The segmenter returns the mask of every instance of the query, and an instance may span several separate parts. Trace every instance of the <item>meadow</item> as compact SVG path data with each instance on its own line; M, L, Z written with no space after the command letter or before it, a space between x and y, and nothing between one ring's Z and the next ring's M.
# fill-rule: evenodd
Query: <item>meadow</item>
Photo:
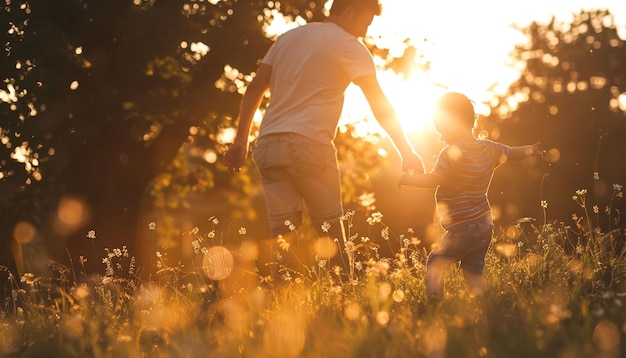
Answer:
M486 279L489 287L484 296L474 297L467 292L459 268L452 267L446 279L446 297L439 302L430 302L425 295L424 276L427 250L411 229L394 235L384 223L384 214L371 213L367 221L381 237L371 238L351 232L352 213L345 214L344 220L352 281L339 282L325 260L318 258L292 269L281 261L294 246L282 241L275 263L278 273L274 278L260 277L255 270L255 244L245 240L236 248L218 243L219 221L213 218L214 230L207 233L192 229L195 262L190 268L169 262L167 252L157 250L148 278L141 280L134 259L125 247L108 250L102 259L104 270L100 275L87 275L81 268L87 258L79 257L68 267L52 264L50 277L37 277L27 273L19 277L6 268L2 268L13 289L0 314L0 356L9 357L431 357L619 357L625 354L623 343L626 336L626 263L623 224L612 203L623 198L622 186L614 184L611 198L602 209L592 202L586 190L577 191L572 198L580 208L568 223L523 218L497 231L487 258ZM379 252L382 245L400 247L394 257L383 257ZM306 240L306 234L295 232L297 240ZM158 230L158 224L152 223L145 230ZM242 228L238 233L244 238L248 233ZM549 202L540 204L547 211Z

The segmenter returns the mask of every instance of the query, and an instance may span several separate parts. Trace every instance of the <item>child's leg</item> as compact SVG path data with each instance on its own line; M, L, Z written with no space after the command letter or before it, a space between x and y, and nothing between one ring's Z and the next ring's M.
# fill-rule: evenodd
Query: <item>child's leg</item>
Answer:
M436 252L432 252L427 259L425 280L426 288L427 297L432 297L443 298L444 288L444 276L446 271L453 261L439 256Z
M480 274L466 270L463 270L465 280L468 285L471 295L478 296L483 294L485 290L485 283L482 274Z

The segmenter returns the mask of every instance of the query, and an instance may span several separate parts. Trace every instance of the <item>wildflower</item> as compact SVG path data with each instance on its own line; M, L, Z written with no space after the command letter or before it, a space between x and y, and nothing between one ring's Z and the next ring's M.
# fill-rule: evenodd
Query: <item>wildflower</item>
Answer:
M194 227L193 229L192 227L191 233L195 235L197 235L199 233L199 229L198 227Z
M574 221L578 221L578 217L576 213L575 213L573 214L572 215L572 220Z
M572 200L577 201L578 200L578 196L574 195L573 197L572 195Z
M407 233L412 234L414 233L414 229L412 228L408 228L407 231Z
M576 191L576 194L579 196L583 196L587 194L587 189L580 189Z
M611 213L611 209L610 206L606 205L608 206L605 206L605 212L606 214L610 214Z
M214 230L210 232L207 235L208 238L211 239L215 238L215 234L216 235Z
M208 248L204 247L202 247L201 250L200 250L202 254L206 256L208 253Z
M357 261L356 263L355 261L355 269L359 270L360 272L363 269L362 264L362 262L361 261Z
M318 262L318 266L321 268L323 268L325 265L326 267L327 261L328 260L319 260Z
M350 220L355 214L355 212L353 211L348 211L342 216L341 216L340 220L345 221Z
M87 234L87 238L92 240L96 239L96 234L95 230L90 230Z
M282 249L284 251L288 251L290 246L290 244L281 236L278 237L277 242L281 250Z
M389 233L389 229L390 228L386 227L381 230L381 235L385 241L390 239Z
M408 247L410 244L411 243L409 239L405 238L404 240L403 238L403 243L404 247Z
M577 254L581 255L584 251L584 249L581 243L579 243L577 244L575 249Z
M122 247L122 256L127 257L129 257L129 255L127 247L125 245L123 246Z
M286 225L290 231L294 231L296 230L296 226L289 220L286 220L284 223L285 227Z
M198 254L200 251L201 246L199 240L193 240L191 244L195 254Z
M154 222L150 222L148 225L149 230L155 230L156 228L156 223Z
M324 222L321 226L321 228L322 232L327 233L328 233L331 226L330 223L326 222Z
M217 225L219 224L219 220L215 217L212 217L208 220L211 221L213 225Z
M122 252L119 248L115 248L114 250L113 248L113 253L116 257L120 257L122 256Z
M548 202L546 200L542 200L540 203L540 204L543 209L547 209L548 207Z
M370 242L368 241L371 240L367 237L361 237L361 242L364 243Z
M593 211L595 214L599 214L599 207L596 205L593 206Z
M21 277L20 281L25 283L29 285L33 285L35 280L34 274L30 273L26 273Z
M593 173L593 177L595 181L598 181L600 179L599 172L598 173L597 171Z
M623 187L622 185L618 184L613 184L613 189L616 191L622 191Z
M81 255L80 257L79 255L79 263L82 265L86 263L87 262L87 258L85 258L85 257Z
M370 225L373 225L377 223L381 223L382 221L383 215L379 212L375 212L367 219L367 223Z
M128 272L131 277L134 274L136 266L136 262L135 257L131 257L130 264L129 263L129 268Z
M289 271L286 271L283 277L284 280L288 282L290 282L292 279L291 275Z
M159 251L157 251L156 254L157 258L161 258L162 256L161 252Z
M243 235L242 236L247 234L247 231L245 227L241 227L240 229L239 227L239 235Z

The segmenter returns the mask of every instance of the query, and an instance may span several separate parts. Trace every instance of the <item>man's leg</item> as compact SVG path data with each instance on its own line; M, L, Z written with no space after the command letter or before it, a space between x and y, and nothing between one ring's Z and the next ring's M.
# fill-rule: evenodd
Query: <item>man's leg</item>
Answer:
M294 168L294 178L299 190L302 194L307 208L318 235L313 247L315 253L320 259L327 260L328 267L333 271L335 266L340 268L344 275L349 272L348 256L346 255L344 241L344 234L340 219L343 214L340 186L340 175L337 163L335 150L332 145L308 144L299 143L297 153L298 159Z

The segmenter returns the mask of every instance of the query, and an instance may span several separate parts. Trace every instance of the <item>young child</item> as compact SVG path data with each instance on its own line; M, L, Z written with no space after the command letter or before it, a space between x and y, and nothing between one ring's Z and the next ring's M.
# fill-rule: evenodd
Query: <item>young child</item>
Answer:
M476 139L473 135L473 130L477 116L470 100L462 94L452 92L444 95L438 100L434 122L435 129L447 145L440 153L436 163L430 174L413 175L405 174L400 178L400 185L422 188L437 188L435 195L438 212L441 218L441 225L445 230L444 235L434 247L427 260L425 278L428 297L436 299L443 297L443 283L444 273L452 263L459 262L472 295L480 295L484 290L484 282L482 276L485 256L493 236L493 218L487 195L495 168L508 160L520 160L541 154L538 144L518 147L511 147L488 140Z

